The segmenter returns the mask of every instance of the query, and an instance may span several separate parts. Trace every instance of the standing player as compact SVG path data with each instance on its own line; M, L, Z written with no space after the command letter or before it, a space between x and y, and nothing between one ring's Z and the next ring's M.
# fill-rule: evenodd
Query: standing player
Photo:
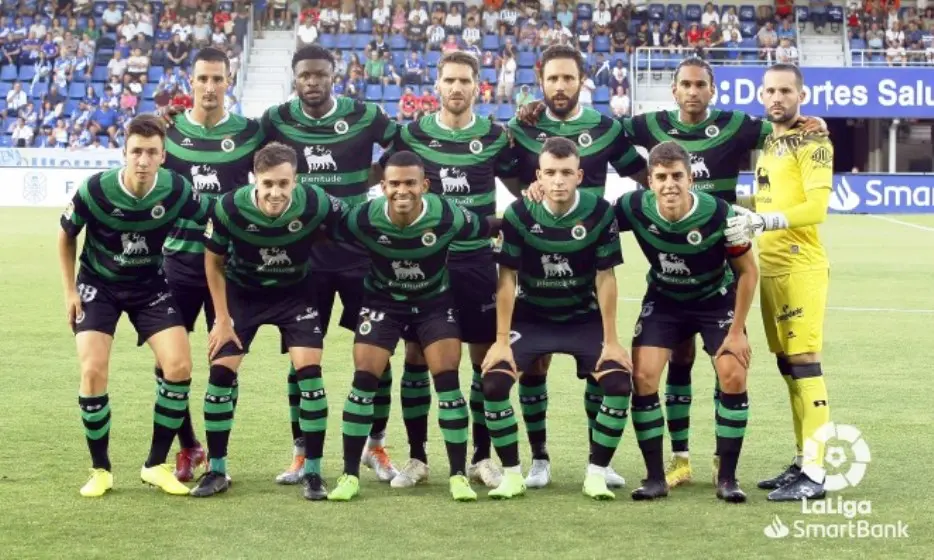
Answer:
M440 195L473 212L482 220L495 216L496 176L506 174L513 163L506 130L487 119L478 117L472 110L479 91L479 65L476 57L466 52L454 51L443 56L438 64L437 88L441 99L441 111L400 128L391 148L381 159L385 162L395 150L416 152L423 161L430 192ZM490 458L490 441L484 418L480 365L495 337L495 313L496 271L490 239L452 242L448 260L451 282L451 292L456 305L462 340L468 344L473 372L470 396L474 452L468 468L468 477L493 488L499 485L502 474ZM410 446L410 459L392 482L392 487L411 487L428 477L426 446L430 398L428 372L420 347L414 342L407 342L402 386L402 408Z
M194 101L193 108L173 116L171 126L167 129L165 166L191 181L195 196L211 200L248 183L254 153L264 141L263 132L258 122L226 112L224 98L230 81L229 60L224 52L211 46L198 51L192 66L191 85ZM192 332L203 307L207 330L214 325L214 312L204 273L204 227L189 220L179 220L164 244L166 278L188 332ZM205 461L206 455L193 430L190 414L186 412L179 434L180 450L176 457L175 476L182 481L192 481L194 469ZM237 401L237 387L233 386L233 402ZM157 365L156 376L160 380L163 372Z
M519 465L516 419L510 403L510 387L542 356L553 353L568 353L576 359L578 377L591 378L603 389L604 395L592 429L590 461L582 492L595 499L615 499L615 495L607 488L606 471L621 438L628 413L631 388L631 362L625 349L620 345L616 331L617 289L614 267L623 263L612 207L603 198L577 189L584 176L576 145L568 139L555 137L544 142L536 173L545 197L541 203L521 198L507 208L502 225L502 244L498 253L499 275L497 294L497 339L484 362L483 388L488 426L505 469L502 484L488 494L493 498L507 499L523 494L526 488Z
M298 154L298 182L318 185L351 208L365 201L369 187L377 181L371 175L374 145L388 146L398 126L376 104L359 102L347 97L332 98L331 93L336 62L333 53L317 45L308 45L297 50L292 59L296 98L266 111L262 121L267 140L280 142L292 147ZM343 311L339 324L349 330L354 330L363 292L363 281L368 265L367 253L347 243L322 243L313 251L311 264L315 272L314 290L317 295L322 328L327 330L336 294L340 295ZM389 415L392 372L388 369L381 379L373 425L373 436L368 443L364 461L375 470L379 479L388 483L397 473L384 449L384 434ZM292 465L276 479L278 483L293 484L300 482L305 453L301 443L301 432L298 422L298 388L293 365L289 375L289 395L295 451Z
M536 125L528 125L515 118L508 125L515 143L516 170L521 187L527 187L536 181L536 172L543 143L547 138L555 136L567 138L578 145L583 178L580 189L603 198L608 166L612 165L621 176L631 176L641 182L645 167L644 160L625 137L621 124L591 108L580 106L578 101L585 68L583 56L577 49L566 46L551 46L541 56L541 83L547 110ZM529 371L525 372L519 383L519 394L522 412L532 449L533 462L526 482L529 488L541 488L550 482L550 461L546 446L546 415L548 400L545 377L548 359L545 359ZM602 398L599 385L589 380L585 390L585 407L588 417L588 424L592 429ZM606 473L609 487L621 487L625 481L610 468Z
M178 308L162 274L162 246L172 226L179 218L204 223L207 210L195 201L190 184L182 177L160 167L165 160L163 124L155 116L141 115L129 122L124 150L126 166L91 176L78 190L61 219L59 251L68 320L75 334L81 373L79 404L93 466L90 479L80 490L81 496L100 497L114 486L108 451L111 417L107 387L113 335L121 315L126 312L138 333L138 345L148 343L164 371L156 397L151 451L140 473L143 481L174 495L186 495L189 489L176 479L166 460L174 438L187 412L191 369L191 352ZM88 227L76 281L75 266L78 233Z
M212 360L204 408L210 467L190 494L197 497L207 497L227 490L226 466L227 446L234 417L233 390L240 364L260 326L273 324L280 330L283 353L288 352L296 370L300 392L300 421L307 457L303 465L304 497L310 500L326 500L327 490L320 472L327 418L327 401L320 369L323 335L313 294L309 286L309 260L315 235L324 227L332 229L339 221L342 210L340 201L331 198L317 187L308 184L296 185L297 154L290 147L277 143L270 143L256 153L254 165L255 184L227 194L217 201L205 231L205 264L207 279L217 317L209 336L209 355Z
M338 230L339 238L356 243L370 253L371 267L365 279L366 296L360 311L354 346L355 371L351 391L345 404L343 420L344 472L328 498L335 501L349 501L359 493L359 467L362 449L373 418L375 394L383 371L401 335L406 334L421 345L432 376L439 405L439 421L450 464L450 491L455 501L474 501L477 497L465 475L468 419L467 405L459 386L458 368L461 355L461 343L454 302L450 290L446 264L450 243L490 237L491 229L488 222L436 195L427 193L428 184L420 158L412 152L399 151L386 161L382 184L384 196L354 208L342 222Z
M829 261L816 227L826 219L833 175L833 146L825 135L806 132L796 125L805 94L800 70L794 65L778 64L765 71L762 100L775 129L767 140L756 170L757 184L754 208L760 213L737 216L731 225L746 234L760 233L759 250L762 278L760 294L761 311L770 351L776 355L778 368L787 385L791 402L797 452L793 463L777 477L759 482L759 488L772 490L767 499L773 501L792 501L823 498L824 494L824 446L811 436L830 419L828 396L821 366L823 324L829 280ZM806 455L804 442L809 439L816 444Z
M721 460L717 474L717 497L730 502L743 502L747 498L738 485L735 474L748 416L746 378L751 352L745 333L745 323L757 283L757 272L749 241L729 248L724 235L728 219L734 215L731 205L708 194L692 190L691 156L675 142L665 142L655 146L648 156L650 191L642 190L626 193L616 202L616 217L621 231L632 231L649 263L648 286L633 338L635 395L632 400L633 425L648 472L646 479L631 495L636 500L654 499L668 494L662 454L663 417L658 396L659 381L672 349L684 340L700 333L707 353L713 358L721 390L716 416L717 452ZM734 286L734 269L738 276Z

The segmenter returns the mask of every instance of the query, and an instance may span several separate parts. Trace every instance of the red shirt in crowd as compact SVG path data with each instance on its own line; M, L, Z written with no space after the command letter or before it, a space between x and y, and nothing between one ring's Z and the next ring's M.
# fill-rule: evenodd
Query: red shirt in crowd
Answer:
M425 93L419 98L420 106L423 111L433 112L438 110L439 106L438 99L434 95L429 92Z
M412 93L405 93L400 100L400 109L403 116L411 118L418 109L418 98Z
M193 108L193 102L191 97L183 92L178 92L172 99L171 105L180 105L189 108Z
M702 37L702 33L698 27L692 26L686 33L685 37L689 45L693 45L698 43Z

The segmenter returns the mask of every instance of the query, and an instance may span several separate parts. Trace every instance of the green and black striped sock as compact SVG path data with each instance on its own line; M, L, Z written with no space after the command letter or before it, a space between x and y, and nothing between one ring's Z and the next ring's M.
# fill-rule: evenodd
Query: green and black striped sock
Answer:
M374 373L358 370L354 374L351 390L344 404L342 422L343 455L344 461L344 473L358 477L362 452L371 429L373 417L373 402L379 383L379 378Z
M482 368L480 364L472 364L472 379L469 398L472 426L473 455L471 459L471 465L490 458L491 446L491 436L485 421L485 407L482 383Z
M663 461L663 439L665 428L665 421L657 392L652 394L641 396L637 395L632 397L632 412L633 426L647 469L647 478L656 481L665 479Z
M401 385L401 403L403 419L410 449L409 457L427 463L428 461L426 449L428 425L428 419L431 403L431 382L427 366L405 363Z
M547 415L548 399L546 377L523 375L519 380L519 395L520 405L532 453L532 458L538 460L549 460L547 449L546 419Z
M381 444L384 439L389 419L391 407L392 381L393 382L391 364L387 364L379 383L374 399L374 405L373 422L369 436L371 442Z
M734 394L721 392L716 415L716 438L717 454L720 458L718 481L735 481L739 456L743 443L749 414L748 403L748 392Z
M686 365L673 363L669 363L665 394L665 414L667 427L671 443L672 451L678 453L687 453L689 449L690 421L690 413L692 401L692 394L691 373L693 364Z
M226 465L227 449L234 418L234 409L232 397L232 388L237 376L236 372L222 365L211 365L204 405L204 412L206 436L208 446L209 470L222 474L226 474Z
M88 447L91 456L93 468L111 471L111 465L108 454L109 440L109 435L111 424L111 412L108 393L95 396L78 396L78 402Z
M189 406L189 395L191 380L177 381L173 382L163 379L159 389L154 407L153 432L149 457L145 463L146 468L166 463L168 454L174 439L183 422Z
M290 424L293 442L301 440L302 436L302 430L300 424L300 392L294 366L290 366L290 370L287 377L287 390Z
M300 400L299 421L305 444L305 451L306 459L304 465L305 474L321 474L321 463L327 426L328 404L320 366L315 365L302 368L296 371L296 378L300 393Z
M498 371L489 371L483 377L482 387L485 398L485 421L494 446L504 468L519 467L518 432L518 420L510 400L510 393L515 381L512 375Z
M453 370L440 373L433 378L438 400L438 420L445 444L450 466L450 476L463 475L466 470L466 462L469 418L467 403L459 386L459 378L457 370Z

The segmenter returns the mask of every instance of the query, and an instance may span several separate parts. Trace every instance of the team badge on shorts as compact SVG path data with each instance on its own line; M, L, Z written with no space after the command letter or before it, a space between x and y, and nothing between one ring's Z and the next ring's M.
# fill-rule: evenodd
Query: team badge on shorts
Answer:
M421 240L424 246L430 247L436 244L437 240L437 235L430 231L423 234Z
M297 219L290 222L287 227L288 231L292 233L295 233L299 231L303 228L303 223Z
M645 318L650 316L654 311L654 302L649 301L644 304L640 313L640 318Z
M483 150L483 146L481 140L473 139L469 144L469 149L471 153L476 154L480 154Z
M578 142L580 146L585 148L591 146L593 142L592 136L586 132L581 134L578 138Z
M574 226L571 230L571 235L573 239L577 240L581 240L585 238L587 234L587 230L585 226L579 224Z
M221 143L221 148L224 152L229 153L233 151L236 147L235 142L229 138L225 138Z
M349 126L347 122L343 120L339 120L334 124L334 129L337 134L345 134L349 131Z
M76 315L75 320L75 324L79 324L83 322L85 320L86 316L85 312L81 311Z
M697 246L703 242L703 237L699 230L694 229L687 234L686 239L689 244L693 246Z
M165 210L164 206L160 205L155 205L151 211L151 215L153 219L158 219L162 218L165 214Z
M365 321L360 324L359 329L359 333L364 336L368 335L372 330L372 325L369 321Z
M205 233L204 234L206 238L211 238L214 232L213 219L208 219L206 223L205 229Z
M636 338L640 336L643 330L642 323L641 321L637 321L637 322L634 328L633 337Z
M705 133L707 137L712 138L717 137L720 133L720 128L715 125L710 125L705 129Z

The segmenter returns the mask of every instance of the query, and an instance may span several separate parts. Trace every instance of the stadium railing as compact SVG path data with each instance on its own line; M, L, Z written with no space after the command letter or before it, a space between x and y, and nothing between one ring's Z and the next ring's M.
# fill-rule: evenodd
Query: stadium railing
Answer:
M244 38L242 47L240 66L236 85L234 91L238 102L242 102L245 78L248 70L250 58L254 37L254 6L250 2L249 11L249 20L247 26L247 32Z
M858 67L877 67L882 66L894 68L903 67L917 67L930 66L934 65L926 59L926 51L922 50L909 50L905 51L906 60L903 62L890 64L887 60L886 55L886 50L858 49L850 51L848 48L848 52L851 56L850 65ZM920 56L920 60L908 60L912 55L916 55Z

